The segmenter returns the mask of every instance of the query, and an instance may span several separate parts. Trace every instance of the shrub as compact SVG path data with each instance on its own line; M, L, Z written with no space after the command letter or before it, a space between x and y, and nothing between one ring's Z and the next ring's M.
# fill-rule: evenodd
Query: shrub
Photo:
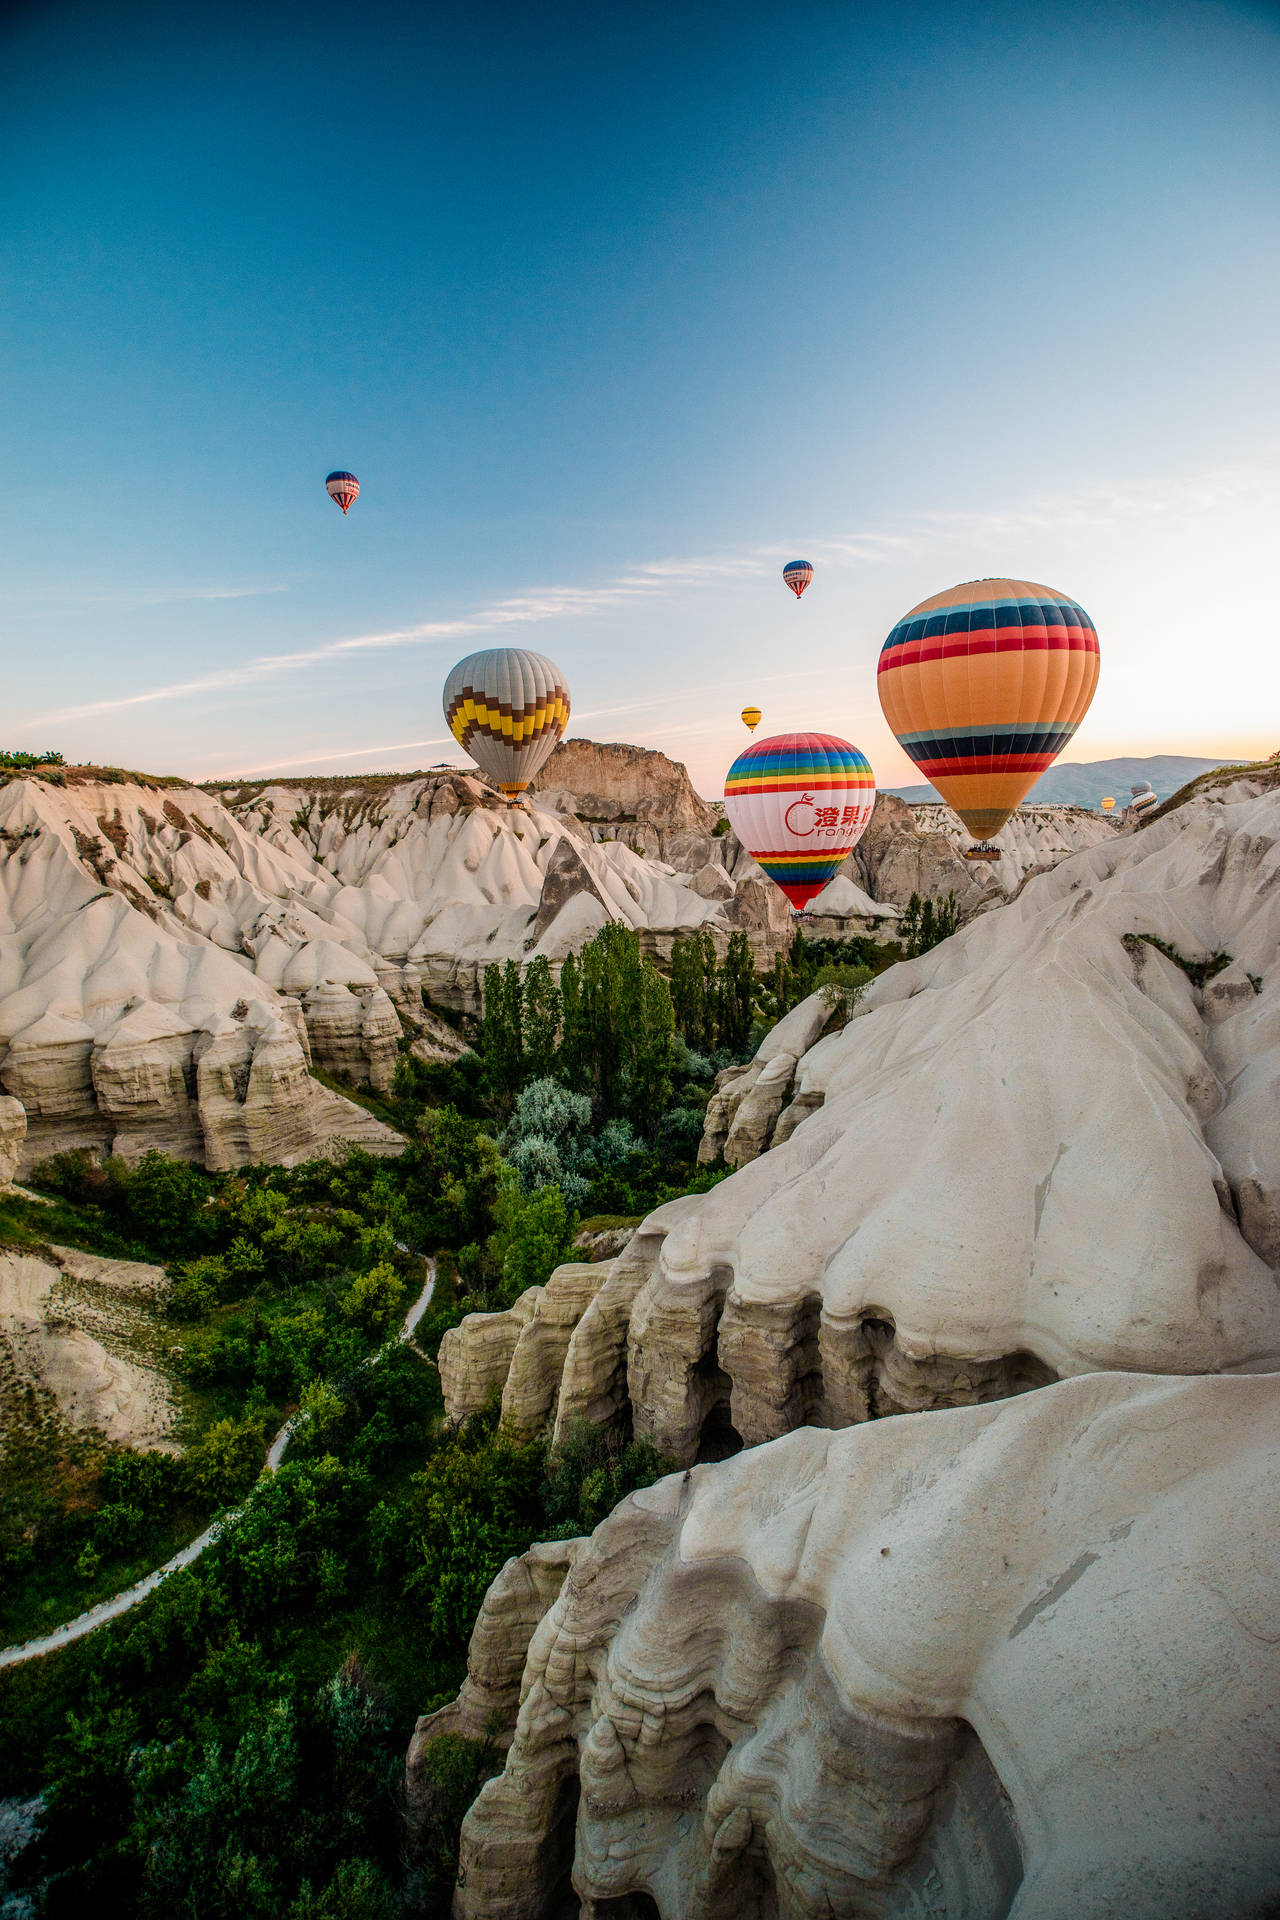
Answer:
M184 1480L191 1497L201 1503L225 1505L242 1496L254 1482L263 1466L265 1454L260 1421L251 1415L239 1420L223 1419L215 1423L187 1451L182 1463Z
M355 1277L339 1302L341 1313L369 1334L386 1327L399 1313L406 1289L404 1280L392 1265L383 1263Z

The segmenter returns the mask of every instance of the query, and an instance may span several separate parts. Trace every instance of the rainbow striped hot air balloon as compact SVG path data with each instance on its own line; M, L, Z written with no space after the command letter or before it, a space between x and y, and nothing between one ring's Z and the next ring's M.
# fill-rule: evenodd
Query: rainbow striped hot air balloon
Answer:
M360 492L360 484L355 475L344 470L336 470L326 477L325 486L329 495L341 508L345 517L349 508Z
M551 754L567 725L570 710L569 693L562 671L547 657L526 649L498 648L477 652L458 662L448 676L444 691L444 714L452 735L513 803Z
M862 835L874 809L876 793L874 774L865 756L849 742L818 732L783 734L754 742L735 760L726 777L724 797L728 817L737 837L796 908L802 910L826 885Z
M811 564L804 560L792 560L783 567L783 580L799 600L812 580L814 570Z
M1092 699L1100 668L1097 636L1089 616L1070 598L1035 583L1001 578L966 582L917 605L897 624L883 645L878 668L878 692L886 720L904 749L978 840L998 833L1036 780L1075 732Z

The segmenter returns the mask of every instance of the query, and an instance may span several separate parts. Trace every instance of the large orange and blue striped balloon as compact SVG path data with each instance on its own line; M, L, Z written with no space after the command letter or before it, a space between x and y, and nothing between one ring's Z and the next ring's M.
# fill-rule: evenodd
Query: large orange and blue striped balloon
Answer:
M886 721L907 753L977 839L998 833L1038 778L1072 737L1092 700L1099 672L1098 638L1092 622L1076 601L1036 583L999 578L966 582L917 605L895 626L882 647L878 670L878 693Z
M726 775L724 799L729 820L739 840L796 908L802 910L828 883L861 836L873 813L876 795L874 775L866 757L849 742L818 732L783 734L754 742L736 759Z

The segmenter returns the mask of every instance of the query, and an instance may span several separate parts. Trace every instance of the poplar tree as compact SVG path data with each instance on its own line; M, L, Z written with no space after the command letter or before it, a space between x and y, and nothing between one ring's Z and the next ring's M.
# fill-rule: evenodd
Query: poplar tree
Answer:
M555 1072L562 1013L562 999L546 956L538 956L529 965L523 981L522 1017L523 1072L526 1082L546 1078Z
M747 934L740 930L731 935L721 978L718 1010L717 1039L719 1045L736 1053L745 1049L751 1031L757 983L754 959Z

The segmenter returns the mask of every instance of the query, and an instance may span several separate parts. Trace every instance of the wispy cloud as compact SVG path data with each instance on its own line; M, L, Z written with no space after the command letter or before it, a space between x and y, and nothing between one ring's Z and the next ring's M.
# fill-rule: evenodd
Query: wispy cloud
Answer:
M181 681L27 716L20 724L30 726L67 722L202 694L233 691L278 674L368 651L476 637L513 627L600 613L683 586L693 586L722 572L741 571L745 562L726 559L649 562L633 569L615 581L596 586L552 586L505 598L471 615L348 637L281 654L267 655Z
M18 724L30 727L87 719L206 694L230 693L319 664L375 650L477 639L509 629L603 614L676 591L766 574L793 550L772 543L716 554L665 558L632 565L613 580L594 585L552 585L509 596L467 615L340 638L289 652L263 655L187 679L31 714ZM900 526L835 532L805 541L810 557L833 564L879 565L939 547L1005 547L1015 538L1038 529L1178 515L1195 517L1278 494L1280 486L1273 470L1229 468L1147 482L1040 495L1006 508L923 513L905 518ZM218 600L285 591L285 587L212 587L156 592L153 605L168 598ZM357 758L359 754L416 750L423 742L320 754L282 765L301 765L317 759ZM621 707L578 716L582 720L632 714L645 708Z
M428 747L448 746L453 747L457 744L451 735L430 739L363 746L357 749L318 749L289 760L273 759L244 766L226 776L230 779L242 779L258 773L270 774L297 768L316 768L334 761L355 759L364 757L377 758L385 754L415 752ZM221 769L204 777L211 779L220 777Z
M49 595L46 591L15 589L3 595L7 604L22 606L32 612L54 615L79 613L89 608L107 607L122 611L195 602L215 602L269 596L289 592L288 584L225 585L154 587L123 587L86 593Z

